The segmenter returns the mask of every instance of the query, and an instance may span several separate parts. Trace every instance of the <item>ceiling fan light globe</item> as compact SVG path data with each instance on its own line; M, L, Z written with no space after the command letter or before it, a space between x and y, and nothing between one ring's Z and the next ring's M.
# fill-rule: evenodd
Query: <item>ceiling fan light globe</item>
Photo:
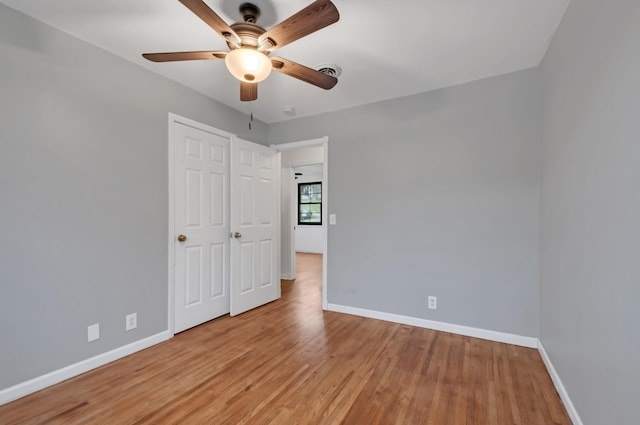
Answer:
M254 49L246 48L241 48L230 51L225 58L225 63L230 73L239 80L248 83L257 83L264 80L270 75L272 68L271 60L264 54Z

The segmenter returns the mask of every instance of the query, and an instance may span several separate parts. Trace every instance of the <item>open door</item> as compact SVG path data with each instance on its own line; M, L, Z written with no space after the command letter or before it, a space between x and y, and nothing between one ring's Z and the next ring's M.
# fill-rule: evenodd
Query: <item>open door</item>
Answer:
M280 166L279 153L275 150L262 145L238 139L231 139L231 146L231 249L231 301L230 312L233 316L280 298Z

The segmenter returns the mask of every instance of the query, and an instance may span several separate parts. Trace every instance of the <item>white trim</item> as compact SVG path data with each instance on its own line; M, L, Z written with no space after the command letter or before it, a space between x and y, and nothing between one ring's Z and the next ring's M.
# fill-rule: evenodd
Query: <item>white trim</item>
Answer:
M276 171L275 176L277 192L276 214L277 220L275 220L276 224L275 236L277 241L276 256L276 265L277 269L275 275L276 279L280 280L282 272L281 263L282 259L281 254L281 243L282 245L281 236L282 236L281 229L282 221L281 208L282 204L281 197L281 188L282 182L281 169L282 171L281 162L281 152L278 151L272 148L276 155ZM281 290L282 286L278 280L277 291L277 298L280 299L282 295Z
M171 333L167 330L162 332L90 358L46 374L32 379L0 391L0 405L7 403L66 380L134 353L167 340L172 337Z
M168 158L167 162L168 170L168 180L167 184L168 192L168 242L167 246L168 252L168 305L167 328L172 335L174 334L175 325L174 308L175 269L175 243L174 239L175 229L175 197L174 193L175 177L175 146L174 125L180 117L169 112L168 119Z
M329 194L329 182L328 163L329 159L328 152L328 137L326 136L320 138L288 143L269 145L273 148L279 151L286 151L317 146L323 146L323 193ZM323 195L323 214L322 221L327 224L323 226L323 237L322 292L322 310L329 310L328 295L328 216L330 195L325 198Z
M283 151L294 150L302 148L307 148L315 146L323 146L323 144L329 140L327 136L319 138L306 140L288 143L276 144L271 144L270 147L275 149L279 151Z
M441 322L401 315L394 314L359 308L334 304L328 304L328 310L331 311L349 314L386 321L414 326L478 338L532 348L538 348L538 339L536 338L507 333Z
M541 341L538 341L538 350L554 385L563 403L571 421L572 421L573 425L584 425L560 377L554 367Z
M236 137L236 135L232 133L210 126L173 113L169 113L169 119L170 123L181 123L188 126L208 132L224 137L231 139L232 137ZM172 135L169 136L172 137Z
M328 142L328 137L324 137L322 145L323 147L323 200L322 210L323 212L322 222L324 223L323 230L323 256L322 273L323 277L322 290L322 306L323 310L328 310L328 239L328 234L329 220L328 216L330 195L329 186L329 178L328 165L329 161Z
M282 273L281 279L290 280L294 280L296 277L296 256L295 247L296 227L294 223L294 219L296 212L296 206L293 200L296 195L296 190L294 182L294 169L291 167L283 167L281 162L281 173L286 171L286 181L288 192L287 196L288 202L287 204L289 209L286 223L283 223L283 219L282 214L280 219L281 229L281 233L284 224L288 229L289 236L286 240L282 239L282 232L281 235L281 256L282 254L282 245L286 243L288 250L288 261L289 265L288 269L288 273ZM281 185L285 182L281 179ZM282 205L282 195L281 197L281 207ZM279 152L281 156L283 154Z

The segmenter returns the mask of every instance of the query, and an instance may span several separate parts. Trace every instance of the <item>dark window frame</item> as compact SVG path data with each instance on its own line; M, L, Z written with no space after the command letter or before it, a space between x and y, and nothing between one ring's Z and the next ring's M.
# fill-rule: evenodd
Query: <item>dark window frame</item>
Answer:
M316 181L314 182L304 182L298 183L298 198L297 217L297 221L299 226L322 226L322 217L323 205L322 207L323 194L322 181ZM301 205L320 205L320 222L305 222L301 221ZM312 185L320 185L320 202L301 202L302 188L304 186L309 186Z

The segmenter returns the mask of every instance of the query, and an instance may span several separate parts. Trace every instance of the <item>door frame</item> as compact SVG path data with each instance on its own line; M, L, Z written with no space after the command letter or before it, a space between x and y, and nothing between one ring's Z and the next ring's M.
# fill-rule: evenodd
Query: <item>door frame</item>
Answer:
M322 245L323 249L322 280L322 310L328 310L328 300L327 296L328 288L328 278L327 274L328 262L328 234L329 224L328 215L329 207L328 196L324 196L329 193L328 156L328 137L326 136L320 138L280 144L273 144L270 146L279 152L319 146L323 146L323 180L322 221L327 224L323 228L323 240Z
M291 267L286 274L282 272L282 262L283 258L282 253L282 248L285 239L282 236L282 230L286 225L289 229L289 237L287 242L289 247L291 248L295 247L295 233L297 221L295 221L296 225L294 225L294 221L296 205L295 206L293 201L294 191L294 183L295 179L293 168L289 166L283 169L281 162L281 172L287 169L286 181L289 183L287 187L289 193L287 194L288 204L285 208L287 209L288 221L283 220L282 214L284 205L281 198L281 218L280 222L281 234L281 279L288 280L294 280L296 275L295 249L290 249L288 261ZM285 180L281 174L281 189Z
M175 175L174 171L175 163L175 136L174 128L176 124L181 124L224 137L229 138L230 142L236 136L230 133L204 124L178 115L170 112L168 115L168 200L169 203L168 208L168 321L167 326L171 335L175 334L175 264L175 195L174 197ZM230 157L230 151L226 154Z

